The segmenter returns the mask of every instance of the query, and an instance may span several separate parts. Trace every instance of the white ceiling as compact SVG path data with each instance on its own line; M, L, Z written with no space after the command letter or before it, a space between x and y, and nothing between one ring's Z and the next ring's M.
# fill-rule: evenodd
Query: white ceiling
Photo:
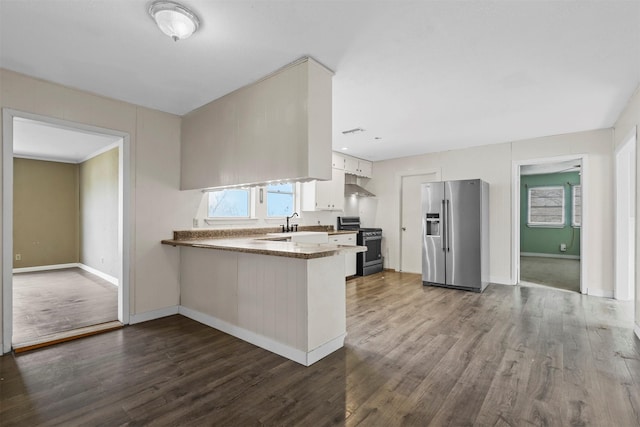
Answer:
M335 71L333 95L333 147L337 150L347 147L346 153L371 160L375 160L612 126L640 81L640 1L533 1L277 0L184 0L200 17L203 25L191 39L174 42L160 32L147 14L148 0L78 1L0 0L0 66L5 68L99 94L181 115L247 84L307 54ZM365 133L342 135L342 130L364 127Z
M120 137L86 132L22 118L15 118L13 125L14 156L19 157L73 163L79 163L113 145L121 139Z

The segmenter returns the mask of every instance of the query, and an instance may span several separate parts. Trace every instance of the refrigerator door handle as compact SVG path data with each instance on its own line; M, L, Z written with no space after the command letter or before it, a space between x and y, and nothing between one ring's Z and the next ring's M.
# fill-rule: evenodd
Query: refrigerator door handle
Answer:
M442 226L441 228L441 232L442 250L446 252L446 245L445 241L446 237L446 228L445 201L443 198L442 203L442 218L441 222Z
M446 224L447 244L447 252L450 252L450 224L449 224L451 217L450 202L447 198L446 203Z

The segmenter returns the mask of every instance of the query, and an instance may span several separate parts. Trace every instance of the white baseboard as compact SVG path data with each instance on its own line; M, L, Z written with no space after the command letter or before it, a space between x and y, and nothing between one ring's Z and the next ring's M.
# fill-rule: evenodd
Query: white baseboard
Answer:
M512 283L511 278L496 276L490 276L489 282L494 284L509 285L514 285L514 283Z
M198 322L214 328L267 350L303 365L308 366L343 346L346 334L335 338L311 351L307 352L292 347L256 333L214 317L180 305L179 310L180 314Z
M32 272L52 270L64 269L73 268L77 268L81 265L78 263L69 263L65 264L58 264L54 265L36 266L32 267L14 268L12 273L21 273Z
M146 312L138 314L131 314L129 320L129 324L135 324L157 319L177 314L179 314L179 306L176 305Z
M636 324L635 323L634 331L638 339L640 339L640 325Z
M100 271L94 268L81 263L79 263L78 266L80 268L103 279L116 286L118 286L119 282L117 278Z
M614 292L612 291L599 289L597 288L588 288L587 291L587 295L599 297L610 298L614 298Z
M552 254L540 253L535 253L521 252L519 256L534 257L550 258L569 259L574 259L579 260L581 256L573 255Z
M100 271L94 268L88 266L81 263L69 263L65 264L62 264L39 266L19 268L13 268L13 274L20 273L33 272L53 270L73 268L79 268L97 276L103 279L116 286L118 286L118 279Z
M344 346L344 342L347 334L345 333L333 339L314 349L307 353L307 360L305 366L309 366L325 357Z

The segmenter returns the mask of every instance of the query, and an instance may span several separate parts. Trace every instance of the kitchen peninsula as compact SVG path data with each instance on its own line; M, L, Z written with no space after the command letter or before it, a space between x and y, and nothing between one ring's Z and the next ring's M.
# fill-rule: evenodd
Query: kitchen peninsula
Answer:
M287 237L266 236L275 229L235 229L231 230L198 230L176 231L172 240L162 240L163 244L180 247L181 304L180 313L195 320L302 364L308 366L343 346L346 334L345 265L345 253L366 251L366 247L284 241ZM334 232L329 227L312 231Z

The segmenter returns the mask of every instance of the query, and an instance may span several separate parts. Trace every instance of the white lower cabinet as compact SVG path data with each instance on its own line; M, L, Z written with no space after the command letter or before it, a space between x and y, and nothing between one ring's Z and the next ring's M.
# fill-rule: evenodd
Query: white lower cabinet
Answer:
M349 234L338 234L329 236L329 243L350 246L356 246L356 233L351 233ZM345 253L345 277L355 276L356 272L356 253Z

